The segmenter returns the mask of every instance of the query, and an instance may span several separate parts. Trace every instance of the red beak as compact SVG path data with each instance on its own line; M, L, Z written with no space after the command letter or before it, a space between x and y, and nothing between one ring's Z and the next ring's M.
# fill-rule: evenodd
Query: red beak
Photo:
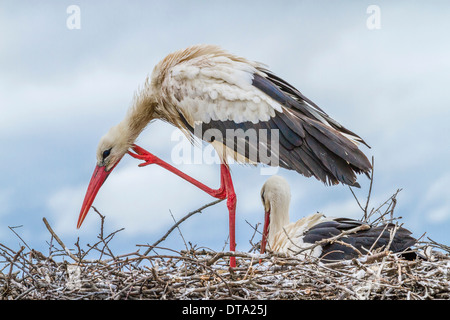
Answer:
M261 244L261 248L260 253L263 254L265 253L265 249L267 241L268 233L269 229L270 215L270 210L266 212L265 211L265 215L263 231Z
M114 168L115 166L110 170L106 172L106 167L97 165L91 178L84 200L80 213L77 225L77 228L79 228L83 222L99 190L107 178Z

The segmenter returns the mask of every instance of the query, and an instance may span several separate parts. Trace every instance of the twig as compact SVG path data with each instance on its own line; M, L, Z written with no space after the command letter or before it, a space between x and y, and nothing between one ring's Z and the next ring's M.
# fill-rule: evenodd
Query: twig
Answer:
M103 254L105 249L108 250L109 254L113 259L114 257L114 255L110 249L108 245L108 244L112 239L116 233L122 231L124 228L118 230L112 233L105 239L104 236L104 228L105 216L100 213L93 205L92 207L96 213L100 216L101 220L100 229L100 233L98 237L100 240L104 245L103 249L101 251L102 256ZM106 239L111 238L108 240ZM101 255L100 258L101 260Z
M370 184L367 199L366 204L364 208L364 222L367 218L367 211L369 204L372 191L373 182L374 172L374 156L372 156L372 169L371 171Z
M11 261L10 265L10 269L8 274L7 281L4 292L3 291L2 296L7 292L9 291L10 284L12 276L13 267L18 258L22 252L25 248L23 245L20 250L16 253Z
M51 234L56 240L64 250L70 258L71 257L74 261L79 262L80 262L78 258L71 253L70 251L56 234L52 229L49 224L46 218L44 216L43 221L46 226L48 230Z
M427 238L431 243L432 245L436 247L444 250L448 252L449 254L450 252L450 246L444 245L445 244L440 244L428 237Z
M104 229L104 224L105 216L100 213L97 209L96 207L92 206L91 206L94 210L100 217L101 221L100 228L100 232L99 236L102 240L103 239Z
M173 215L171 210L169 210L170 214L172 218L175 223L176 227L177 228L180 235L184 243L186 250L188 250L188 247L183 235L180 228L179 229L179 225L177 225L177 222L174 216Z
M253 252L256 248L258 245L258 243L254 244L253 245L253 240L255 236L257 233L262 234L260 233L262 232L258 231L258 227L260 224L261 223L257 223L256 226L251 225L247 220L245 220L248 225L252 228L253 228L254 231L249 241L251 247L249 251L249 252Z
M12 227L8 226L9 229L22 241L29 250L31 250L27 243L21 238L19 234L14 231L15 228L18 228L23 226L18 226Z
M214 201L203 206L189 213L172 226L161 238L154 243L147 249L143 255L145 256L155 247L160 243L166 239L169 234L183 222L193 215L197 213L199 213L203 210L220 202L224 200L223 199L219 199L219 200ZM136 267L139 265L140 261L135 265Z
M376 225L377 222L382 220L385 216L389 214L393 215L393 211L395 207L395 205L392 205L392 204L394 201L396 205L396 198L399 192L403 190L401 189L397 189L397 191L388 199L375 209L374 207L372 210L372 212L378 212L381 208L387 204L388 204L388 207L384 213L380 213L380 216L376 219L371 222L372 225ZM391 207L391 204L392 206L392 209L390 209ZM370 217L372 214L368 216Z

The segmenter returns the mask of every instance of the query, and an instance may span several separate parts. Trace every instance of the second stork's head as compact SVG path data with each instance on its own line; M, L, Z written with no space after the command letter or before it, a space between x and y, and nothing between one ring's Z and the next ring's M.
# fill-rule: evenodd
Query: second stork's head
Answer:
M290 187L287 181L282 176L273 175L266 181L261 190L261 197L265 212L263 235L261 243L261 255L265 252L267 242L270 244L273 237L276 233L289 223L289 208L291 196Z

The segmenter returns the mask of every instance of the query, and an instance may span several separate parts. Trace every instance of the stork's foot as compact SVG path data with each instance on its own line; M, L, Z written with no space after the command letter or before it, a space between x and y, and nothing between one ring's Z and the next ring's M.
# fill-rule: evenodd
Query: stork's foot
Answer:
M160 163L160 159L151 153L144 149L134 144L133 143L132 149L135 153L130 152L132 151L128 151L128 154L137 159L145 161L144 163L139 164L139 167L147 166L147 165Z

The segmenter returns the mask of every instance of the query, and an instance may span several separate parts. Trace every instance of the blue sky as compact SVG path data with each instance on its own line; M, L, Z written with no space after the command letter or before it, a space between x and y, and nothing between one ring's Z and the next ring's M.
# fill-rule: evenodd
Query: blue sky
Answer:
M80 230L75 227L85 192L95 164L95 151L99 138L124 116L135 91L159 60L172 51L197 43L216 43L231 52L267 64L271 70L295 86L330 115L365 139L373 148L363 148L367 155L375 157L375 179L371 205L377 207L401 187L396 212L415 236L426 235L447 245L450 241L449 159L450 77L449 8L447 2L400 1L226 1L127 1L2 1L0 5L0 123L0 243L17 248L21 242L7 226L22 226L16 230L31 248L46 250L50 237L42 221L45 216L56 232L70 248L79 236L81 243L93 243L99 230L99 217L91 210ZM106 233L123 228L111 245L122 253L136 250L135 244L154 243L173 225L172 214L176 220L214 199L157 166L138 168L136 159L126 156L105 183L93 205L106 216ZM325 187L321 182L281 169L278 173L288 179L292 189L291 220L319 211L327 215L360 218L361 212L346 186ZM237 250L248 250L253 230L250 226L262 221L263 213L259 191L267 176L260 175L260 169L233 165L232 172L238 199L237 214ZM180 226L185 240L197 245L221 250L228 235L228 213L224 202L193 217ZM170 162L172 149L179 141L173 139L175 128L161 122L156 122L147 127L137 143ZM211 186L219 186L219 165L183 165L178 167ZM80 7L80 29L68 29L66 22L70 15L66 11L71 4ZM371 30L367 25L369 5L377 5L380 10L380 28ZM162 245L178 250L185 246L176 230ZM370 181L361 175L358 195L364 202Z

